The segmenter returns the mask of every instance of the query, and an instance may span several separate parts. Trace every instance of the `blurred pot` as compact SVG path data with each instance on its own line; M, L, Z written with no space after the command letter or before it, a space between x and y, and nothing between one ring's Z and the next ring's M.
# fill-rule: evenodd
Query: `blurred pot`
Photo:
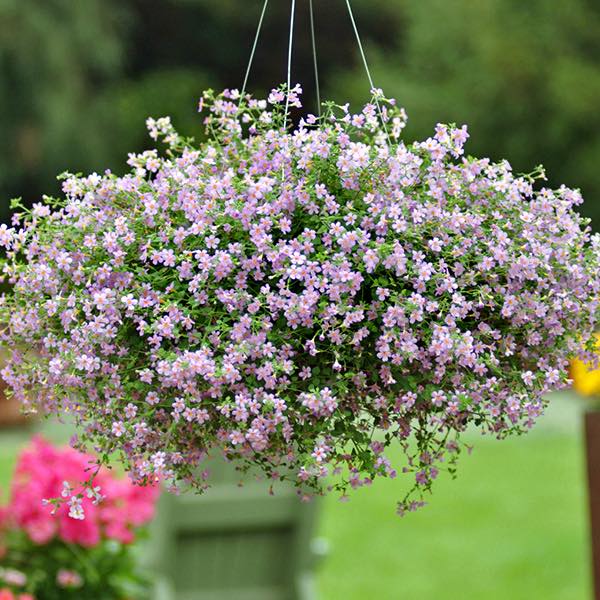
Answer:
M179 496L164 493L159 504L158 515L151 529L149 562L160 579L153 600L314 600L316 596L314 585L314 570L319 560L326 552L326 542L314 538L316 520L320 504L317 498L307 504L300 501L291 485L279 484L273 496L269 494L269 482L255 480L250 476L245 477L243 487L239 486L241 476L231 464L213 457L210 462L212 487L204 494L184 493Z
M20 403L12 398L6 398L6 385L0 378L0 427L13 427L26 425L32 422L32 418L24 414L21 410Z

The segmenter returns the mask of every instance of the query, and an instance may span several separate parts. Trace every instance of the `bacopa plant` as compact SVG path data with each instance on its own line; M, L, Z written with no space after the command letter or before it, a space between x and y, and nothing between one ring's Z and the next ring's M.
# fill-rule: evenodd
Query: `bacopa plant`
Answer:
M327 102L320 117L308 115L292 129L287 108L300 106L300 88L274 90L266 101L232 91L204 93L201 104L207 139L198 144L177 134L168 118L147 121L151 137L167 142L166 154L153 150L129 157L130 173L64 177L62 198L48 198L28 211L18 201L12 227L0 229L0 241L7 251L3 270L11 289L2 302L3 339L12 356L2 375L26 408L74 415L80 426L79 444L95 447L101 462L117 452L136 482L160 479L204 489L211 481L203 462L208 454L223 454L243 468L256 465L268 478L292 480L302 495L360 487L379 477L399 477L407 483L397 511L416 509L442 468L452 471L461 448L460 435L471 424L498 437L527 430L544 409L543 393L564 385L569 358L578 354L589 358L598 311L600 241L573 208L583 200L578 192L564 187L554 191L536 184L544 171L517 177L508 163L464 156L467 127L438 125L432 138L407 145L400 139L407 115L378 91L360 113ZM394 445L401 447L401 464L392 464L386 451Z

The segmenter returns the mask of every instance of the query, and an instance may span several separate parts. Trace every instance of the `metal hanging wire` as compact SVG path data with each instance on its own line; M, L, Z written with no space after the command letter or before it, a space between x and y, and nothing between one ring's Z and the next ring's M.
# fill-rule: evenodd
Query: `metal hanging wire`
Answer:
M316 93L317 107L317 113L320 118L321 115L321 103L320 90L318 66L316 43L315 26L314 21L313 0L309 0L309 11L310 19L311 37L313 58L314 76Z
M240 103L243 101L245 94L263 24L269 0L265 0L262 7L244 78L240 96ZM321 103L317 53L316 46L315 22L313 6L313 0L309 0L309 8L313 62L318 114L321 115ZM291 70L295 16L295 0L292 0L291 6L289 32L288 45L287 76L287 93L288 97L291 89ZM290 104L286 100L286 115Z
M391 146L391 141L378 97L376 89L373 81L364 50L352 9L351 7L350 0L345 0L348 11L360 52L372 93L374 94L374 99L384 130L387 140L389 146Z
M374 100L389 145L391 146L391 141L378 96L368 63L351 4L350 0L345 0L346 5L361 57L364 66L371 90L375 94ZM284 129L287 129L289 98L291 90L291 81L293 46L296 0L291 0L287 61L286 100L285 108ZM321 116L321 106L320 85L317 54L313 0L309 0L309 11L315 85L318 115ZM245 74L240 97L240 103L243 101L256 50L260 36L269 0L264 1Z
M265 0L263 5L258 24L254 40L249 59L242 87L240 98L240 102L243 101L250 73L259 39L265 15L269 0Z
M284 121L284 131L287 131L287 127L289 104L289 100L291 89L291 68L292 62L293 40L294 32L295 10L295 0L291 0L290 22L289 27L288 52L287 67L287 88Z

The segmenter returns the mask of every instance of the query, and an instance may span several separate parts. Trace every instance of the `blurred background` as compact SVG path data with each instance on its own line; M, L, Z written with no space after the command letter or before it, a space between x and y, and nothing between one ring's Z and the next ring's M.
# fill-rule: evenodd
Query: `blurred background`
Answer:
M22 196L30 200L57 189L55 175L69 168L72 172L111 169L122 171L126 154L146 146L145 117L170 114L180 131L200 135L196 100L204 88L240 87L262 3L256 0L0 0L0 198ZM583 210L600 224L600 110L600 4L595 0L451 0L354 0L353 4L376 84L406 107L409 115L408 138L427 136L438 121L468 123L472 136L468 147L473 154L507 158L520 173L544 163L552 184L563 183L581 188L587 201ZM343 0L314 0L319 62L324 98L356 102L367 100L369 90ZM259 95L284 80L290 2L276 1L269 5L249 87ZM307 1L298 1L293 80L304 84L306 104L315 108Z
M148 147L145 117L170 115L181 133L202 137L196 102L204 88L240 87L263 0L0 0L0 221L9 218L8 199L19 196L33 203L44 193L58 193L58 172L123 171L127 153ZM430 507L404 520L394 518L394 481L359 494L347 505L328 499L320 518L319 533L330 542L330 552L320 571L318 585L322 599L363 599L369 594L381 599L587 599L591 593L583 454L580 427L581 401L563 394L532 436L501 443L472 437L476 452L463 458L458 482L442 481ZM517 172L526 172L543 162L551 184L580 187L586 200L581 210L600 226L600 4L595 0L418 0L353 0L353 4L375 83L408 110L407 139L428 136L437 122L469 123L469 153L507 159ZM359 103L369 99L368 85L343 0L314 0L319 65L323 98ZM284 80L290 2L270 2L248 89L259 96ZM298 4L292 81L303 83L307 108L315 107L307 1ZM1 486L6 486L17 444L15 436L0 439Z

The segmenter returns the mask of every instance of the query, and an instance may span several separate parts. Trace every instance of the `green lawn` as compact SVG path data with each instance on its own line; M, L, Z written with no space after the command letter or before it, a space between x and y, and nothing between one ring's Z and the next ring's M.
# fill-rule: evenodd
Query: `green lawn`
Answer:
M468 440L476 446L472 455L462 454L458 480L441 477L427 507L402 519L394 515L395 500L401 495L402 481L379 481L372 488L354 493L350 502L341 504L333 497L326 499L319 534L329 541L330 551L321 568L318 581L321 600L587 600L591 596L588 562L585 484L582 440L580 434L580 403L569 397L557 399L549 413L530 435L500 442L472 434ZM18 439L0 432L0 488L6 487Z
M12 430L0 430L0 501L5 501L8 493L8 489L14 465L16 452L24 445L26 439L22 433L17 433Z
M581 406L571 398L560 398L538 427L529 435L501 442L473 435L468 440L476 446L472 455L462 454L458 479L443 478L439 481L428 506L404 518L394 517L394 502L399 496L400 481L382 481L370 489L358 491L349 503L341 504L333 498L327 499L320 534L330 541L331 551L320 572L319 587L323 600L397 600L588 600L591 594L588 561L584 456L579 428Z

